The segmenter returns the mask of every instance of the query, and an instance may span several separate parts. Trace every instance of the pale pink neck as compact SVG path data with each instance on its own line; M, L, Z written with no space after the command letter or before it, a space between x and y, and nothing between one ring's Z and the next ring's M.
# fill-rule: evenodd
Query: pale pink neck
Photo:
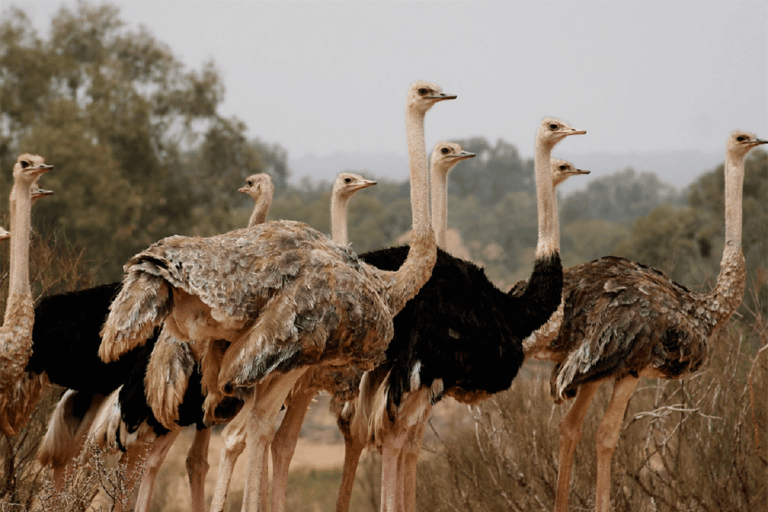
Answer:
M24 295L31 295L29 280L29 241L31 229L31 198L30 187L16 181L12 188L10 198L11 232L9 291L9 297L15 294Z
M248 225L250 227L264 223L270 209L272 200L271 194L265 191L262 191L255 203Z
M410 172L411 200L413 227L409 252L405 262L393 275L394 279L390 291L390 307L393 313L398 313L428 280L436 259L436 244L434 232L430 223L429 202L428 174L424 133L424 113L409 107L406 111L406 124Z
M349 196L342 197L338 194L334 193L332 196L331 205L331 232L333 241L339 245L348 245L348 233L347 212Z
M435 169L434 164L431 170L431 182L432 214L432 223L436 238L437 246L446 251L447 239L447 180L448 172L442 169Z
M725 245L715 288L707 297L705 301L705 307L710 310L715 321L721 321L727 319L738 306L742 300L745 287L746 271L745 261L741 247L742 231L742 200L744 173L744 155L734 156L729 152L726 157L724 173L725 183Z
M559 225L556 219L556 210L554 188L551 170L551 154L552 146L542 143L537 137L535 151L535 172L537 196L538 226L538 241L535 255L537 259L547 257L559 252Z

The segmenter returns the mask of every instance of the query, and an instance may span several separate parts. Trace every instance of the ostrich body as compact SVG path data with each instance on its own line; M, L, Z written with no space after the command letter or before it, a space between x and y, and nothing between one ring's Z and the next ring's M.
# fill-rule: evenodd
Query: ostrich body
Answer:
M540 125L536 139L536 176L539 236L533 273L525 290L513 294L503 293L488 280L483 271L471 263L451 257L439 257L431 279L395 320L395 335L387 351L387 363L364 377L353 425L360 435L364 434L382 450L382 510L415 510L415 469L425 421L432 406L446 394L463 403L474 403L509 388L523 361L522 340L544 324L557 309L562 294L562 269L559 256L559 237L551 162L551 149L566 136L583 133L556 119L547 118ZM392 265L388 260L394 255L379 251L362 257L376 265ZM433 192L433 197L443 197L444 191ZM446 218L445 214L435 212L435 218Z
M728 138L725 166L725 245L716 287L710 294L695 293L672 281L660 271L623 258L609 256L568 269L565 273L563 322L557 337L549 343L548 358L556 363L551 379L553 398L559 403L575 396L574 403L561 421L558 483L555 512L565 512L568 507L568 496L573 456L590 403L603 382L614 380L611 398L596 435L597 463L596 512L610 511L610 464L618 439L626 408L640 377L676 379L697 371L705 364L709 353L709 341L718 328L723 326L741 302L745 286L746 268L741 246L742 224L742 193L745 157L750 149L767 141L757 139L753 134L736 131Z
M326 390L333 394L344 393L348 396L355 392L362 372L353 367L317 368L308 372L299 380L286 401L287 409L282 422L269 445L272 452L273 466L272 495L272 511L277 512L284 509L287 491L287 483L289 467L309 404L319 390ZM214 498L211 507L212 511L223 510L236 460L245 448L247 415L245 410L226 426L222 434L224 440ZM353 173L341 172L334 182L331 197L331 229L333 242L343 247L348 244L347 225L347 212L349 200L358 191L377 184ZM265 499L269 480L262 474L261 487L261 498ZM265 468L268 454L266 449L263 455ZM265 510L268 506L265 500L261 505Z
M13 233L10 249L9 291L3 325L0 329L0 412L0 431L6 435L16 435L20 427L26 421L18 421L26 415L29 403L36 403L44 384L43 379L25 373L24 368L32 350L32 333L34 322L34 310L29 278L29 241L31 230L32 189L40 175L51 170L53 166L45 164L42 156L23 154L18 157L13 169L14 182L10 196L10 228Z
M104 329L100 355L110 361L142 340L144 333L164 321L173 336L182 341L195 340L204 350L221 338L232 343L219 363L204 359L204 387L209 393L206 399L206 415L210 418L222 394L240 388L256 387L249 402L248 435L251 445L244 508L257 507L264 452L274 420L292 387L311 366L356 364L371 368L383 359L385 346L392 336L392 318L428 279L435 261L436 245L429 218L423 122L425 114L436 102L456 97L446 95L435 85L417 81L409 90L406 108L414 231L414 242L406 262L396 271L384 272L362 262L349 249L339 247L322 234L299 222L277 221L205 239L173 237L162 240L129 261L122 291L113 304Z
M156 475L168 451L183 427L195 425L196 433L188 454L186 465L190 483L192 512L201 512L204 508L204 480L208 469L207 456L210 431L203 423L201 378L186 344L181 344L156 330L143 346L134 348L116 361L105 363L97 356L101 341L100 330L109 312L109 306L119 292L120 282L84 290L45 297L35 310L38 318L49 321L37 322L33 336L40 358L33 355L27 369L39 373L46 372L52 382L70 388L62 398L53 414L38 456L39 463L53 468L54 484L58 489L63 486L67 465L76 458L88 437L107 450L119 449L124 452L122 460L132 472L150 446L136 504L136 512L149 510ZM255 202L250 222L263 222L271 204L274 188L268 174L256 174L249 177L239 191L248 194ZM174 419L167 428L154 416L148 400L168 400L167 396L145 392L145 374L151 374L152 363L162 367L163 385L151 387L175 396ZM221 414L232 415L237 403L229 402Z

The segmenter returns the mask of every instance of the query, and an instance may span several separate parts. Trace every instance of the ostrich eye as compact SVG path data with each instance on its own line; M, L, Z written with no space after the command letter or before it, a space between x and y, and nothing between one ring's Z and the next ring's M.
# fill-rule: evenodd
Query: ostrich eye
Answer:
M425 88L419 88L417 92L418 92L418 94L423 96L427 94L429 91L429 89Z
M249 186L252 186L253 185L253 181L251 180L249 180L245 183Z
M558 129L558 125L553 123L549 125L549 128L554 131Z
M26 168L29 167L30 163L27 161L21 161L20 163L22 168Z
M344 182L348 184L351 183L352 179L351 181L351 178L346 178L345 177Z
M567 167L564 165L560 165L559 168L561 171L565 171Z
M740 142L743 142L747 140L747 137L742 135L739 136L735 139Z
M440 149L441 153L445 155L449 153L450 152L449 148L444 147Z

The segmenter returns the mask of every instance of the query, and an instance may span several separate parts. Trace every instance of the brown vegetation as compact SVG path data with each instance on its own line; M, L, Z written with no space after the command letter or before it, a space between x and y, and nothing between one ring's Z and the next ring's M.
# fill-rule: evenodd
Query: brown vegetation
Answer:
M645 380L637 389L627 411L619 445L613 459L612 507L616 511L762 511L768 498L767 420L768 400L768 329L759 308L735 320L712 341L717 348L705 371L689 379L677 381ZM528 374L522 374L508 391L469 409L473 424L448 435L439 435L429 449L437 455L420 466L418 490L420 510L441 511L503 510L522 511L551 510L554 503L557 476L558 424L568 405L554 406L549 395L548 365L530 364ZM594 509L595 455L594 439L600 415L589 415L584 426L584 437L577 448L571 498L571 510ZM595 400L593 407L605 409L610 392L606 387ZM764 271L752 290L755 302L765 281Z

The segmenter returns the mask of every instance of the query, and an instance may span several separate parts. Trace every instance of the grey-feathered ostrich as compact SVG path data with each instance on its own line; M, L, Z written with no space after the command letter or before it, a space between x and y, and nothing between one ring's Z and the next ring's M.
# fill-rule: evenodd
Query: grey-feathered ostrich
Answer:
M290 464L308 406L318 391L322 390L349 395L357 386L361 373L354 366L345 368L320 368L308 371L296 385L286 401L287 409L279 428L275 433L269 445L272 451L273 471L271 500L273 512L277 512L284 509L286 500L288 473ZM211 506L211 511L219 511L224 509L232 473L236 460L245 448L247 414L245 410L229 423L222 432L223 444L217 481ZM358 191L376 184L376 182L348 172L342 172L335 179L331 194L331 233L334 243L345 247L348 243L347 224L346 220L349 200ZM262 508L268 509L269 505L266 500L269 480L266 469L262 473L261 490ZM263 456L265 469L268 453L265 449Z
M558 483L555 512L566 512L573 456L589 406L601 384L610 380L615 381L612 395L596 436L597 463L596 512L610 511L610 465L627 405L640 377L681 378L701 368L709 355L709 341L717 329L723 326L742 301L745 284L746 268L741 246L742 226L742 193L745 155L753 148L768 141L758 139L751 133L736 131L728 137L725 166L725 245L716 287L710 294L695 293L672 281L660 271L620 257L606 257L565 270L564 299L564 317L558 336L546 346L543 356L556 362L551 379L553 396L558 403L575 396L575 401L561 421Z
M424 422L432 406L446 394L464 403L474 403L509 387L523 361L522 340L545 323L556 309L561 300L562 280L553 183L550 158L552 148L566 136L584 133L559 120L547 118L541 123L537 134L535 162L539 233L534 270L527 286L521 294L504 294L488 280L483 271L471 263L440 253L431 279L395 320L395 336L388 349L386 363L364 377L352 427L382 449L382 510L414 509L415 466ZM385 268L391 264L392 253L378 251L362 256L368 261Z
M159 340L156 332L146 343L114 362L105 363L96 356L101 339L99 332L108 314L108 306L117 295L121 282L43 299L43 317L53 321L55 314L69 313L55 318L56 322L44 331L35 330L35 341L46 340L58 335L58 346L81 346L75 355L83 359L86 351L88 364L76 369L80 377L73 376L71 365L60 371L54 380L71 386L57 405L39 452L40 464L53 468L54 484L58 489L63 485L67 467L81 451L88 437L108 451L119 449L124 452L122 460L130 473L135 473L137 464L144 462L144 469L135 506L136 512L149 510L156 476L168 451L184 426L196 425L196 433L186 461L191 493L191 511L201 512L204 508L204 480L208 469L207 456L210 431L202 421L203 397L199 373L185 343L181 345L163 333ZM162 376L174 378L163 382L162 390L178 399L173 422L166 428L153 415L147 399L163 397L161 393L145 393L145 374L149 374L152 362L162 366ZM265 221L275 189L268 174L253 174L239 190L255 200L250 222L259 223ZM99 383L98 393L93 391L95 383L88 384L89 370ZM72 355L58 352L53 357L73 359ZM40 353L52 353L46 341Z
M424 147L424 115L436 102L456 98L445 94L435 85L419 81L409 88L406 109L414 232L414 242L406 262L396 271L382 271L359 260L355 254L304 224L290 221L277 221L209 238L171 237L158 242L129 261L123 287L105 325L100 353L105 360L112 360L142 341L148 331L163 322L177 340L194 341L206 351L219 339L231 342L220 364L212 358L203 359L203 377L207 389L206 414L210 419L223 391L228 393L240 388L255 388L249 403L248 434L250 449L248 477L244 495L245 508L257 507L264 452L274 420L292 387L311 366L356 364L369 368L381 361L385 347L392 336L392 318L428 279L435 261L436 244L429 220L426 157Z
M32 192L40 175L51 170L53 166L45 164L43 158L37 155L23 154L18 157L13 169L14 182L10 196L10 227L12 234L10 252L9 290L3 324L0 328L0 431L6 435L16 435L28 416L30 405L36 403L44 385L44 380L23 370L32 350L32 331L34 323L34 310L29 278L29 242L31 230L31 216Z

